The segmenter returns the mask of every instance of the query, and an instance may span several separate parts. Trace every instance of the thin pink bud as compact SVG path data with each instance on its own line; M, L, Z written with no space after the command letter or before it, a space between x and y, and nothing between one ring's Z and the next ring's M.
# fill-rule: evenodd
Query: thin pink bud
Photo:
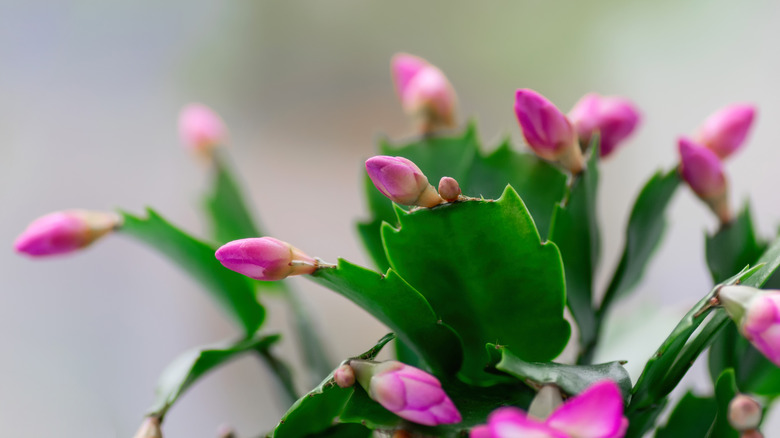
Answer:
M448 202L454 202L458 200L461 194L461 190L459 185L457 181L453 178L445 176L441 178L438 188L439 194L441 198Z
M423 59L409 54L400 53L395 55L391 62L391 70L398 94L404 109L408 114L420 116L423 121L423 131L428 132L442 128L455 126L455 109L457 105L457 99L453 88L447 78L440 70Z
M317 261L291 245L285 242L269 237L242 239L230 242L219 248L215 254L216 258L227 268L254 279L266 281L273 281L280 280L292 275L311 274L317 269Z
M181 140L186 147L199 152L207 152L212 148L225 142L227 136L227 132L224 124L221 118L211 109L204 105L195 103L185 106L181 111L179 117L179 131Z
M683 178L697 195L717 214L723 224L730 221L731 215L727 199L727 184L722 163L716 154L709 149L683 137L678 142L681 164L680 170Z
M403 157L375 156L366 160L366 170L371 180L379 191L394 202L404 205L430 207L440 204L442 200L434 188L429 183L427 178L413 162Z
M598 132L600 136L600 156L605 157L612 153L620 143L630 136L640 122L641 117L639 111L629 100L618 97L602 97L595 93L591 93L584 96L569 113L569 118L574 126L581 141L589 142L594 134Z
M40 257L70 253L87 246L120 225L121 221L120 217L115 213L81 210L68 210L48 214L33 221L15 241L14 245L15 251L34 257Z
M358 381L372 399L400 417L416 423L431 426L458 423L463 419L454 404L441 387L441 383L433 376L417 368L396 361L376 362L354 360L349 363L354 370Z
M698 139L701 143L717 154L721 159L725 159L738 150L745 142L755 118L756 108L750 104L733 104L721 109L707 118L699 130Z

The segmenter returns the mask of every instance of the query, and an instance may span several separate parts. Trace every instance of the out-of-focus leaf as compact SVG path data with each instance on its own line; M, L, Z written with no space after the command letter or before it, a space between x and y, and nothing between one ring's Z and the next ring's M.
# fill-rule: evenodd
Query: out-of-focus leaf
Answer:
M563 317L565 294L562 263L557 247L549 242L543 244L527 210L515 191L509 185L498 201L466 201L408 212L397 209L401 226L398 230L387 224L383 226L382 233L391 267L425 297L442 320L457 332L464 344L464 365L461 371L468 381L485 383L495 378L483 372L488 358L483 346L488 342L510 345L517 356L528 361L545 361L557 357L570 338L570 325Z
M214 248L177 228L164 219L152 209L147 209L147 218L137 217L125 212L121 213L124 220L120 232L134 238L160 252L202 284L211 295L244 330L247 336L253 335L263 323L265 316L265 309L256 299L254 287L246 277L224 268L214 256Z
M224 156L219 153L215 153L212 172L212 189L205 197L204 204L210 224L212 238L220 245L233 240L255 237L260 237L264 235L256 225L241 193L240 188L232 174Z
M675 407L666 425L658 429L655 434L655 438L681 438L704 437L708 432L714 420L717 409L717 403L713 397L698 397L691 392L687 392Z
M340 294L352 301L388 326L407 345L415 351L437 373L454 373L459 369L462 359L462 350L460 341L451 328L440 322L430 305L422 295L407 283L395 271L389 270L385 276L340 259L336 269L320 269L308 278Z
M156 391L156 401L150 409L150 414L162 418L167 411L186 390L206 373L243 353L269 349L271 345L280 339L280 335L272 335L268 336L260 336L235 342L228 342L199 348L186 352L175 359L165 370L159 379Z
M749 208L747 204L734 221L722 228L716 233L706 238L706 258L709 269L715 283L720 282L738 272L746 266L754 264L766 249L766 244L757 240Z
M739 438L740 434L730 426L728 419L728 409L730 401L739 393L736 383L733 369L726 369L718 378L715 385L715 398L717 402L717 414L711 428L706 436L708 438Z

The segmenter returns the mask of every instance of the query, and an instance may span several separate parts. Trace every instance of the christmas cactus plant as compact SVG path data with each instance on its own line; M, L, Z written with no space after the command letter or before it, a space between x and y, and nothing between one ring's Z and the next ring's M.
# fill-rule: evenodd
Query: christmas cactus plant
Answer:
M186 107L180 115L180 134L186 146L210 163L213 178L204 211L211 224L211 234L201 239L181 230L150 208L144 215L73 210L53 213L33 221L14 243L17 252L38 258L74 252L110 234L124 235L160 252L196 279L235 322L242 336L182 354L161 376L155 400L135 438L160 437L166 413L189 388L210 371L243 354L258 354L277 378L280 399L289 401L289 410L265 436L278 438L390 436L598 438L642 437L651 432L657 437L760 437L762 413L780 393L780 290L780 277L773 275L780 263L780 238L766 240L756 234L749 208L733 213L723 162L744 145L755 118L755 107L743 104L728 106L706 119L693 137L679 137L679 165L652 175L636 197L623 238L623 251L604 290L598 290L594 280L600 260L600 231L596 206L601 162L617 154L643 118L635 105L627 99L586 94L567 115L535 90L518 89L514 97L514 112L530 152L506 141L487 154L480 145L474 124L458 128L455 90L441 70L420 57L400 53L392 59L392 74L403 109L418 121L420 135L408 142L381 142L378 155L366 158L364 173L369 218L358 225L358 233L375 266L366 268L343 259L328 261L306 254L306 242L285 243L257 226L224 156L225 124L203 104ZM700 298L647 361L640 376L633 383L621 362L593 363L613 304L631 293L662 238L670 199L686 184L716 216L721 227L706 238L706 260L714 281L711 290L685 291ZM300 275L354 302L386 326L390 333L361 354L331 363L308 316L285 277ZM303 395L296 392L296 377L273 349L281 335L265 332L263 297L273 291L286 297L293 311L307 371L321 383ZM714 391L709 397L685 393L673 407L669 397L698 357L707 352ZM376 360L381 349L393 347L395 360ZM568 362L559 358L566 347L576 352Z

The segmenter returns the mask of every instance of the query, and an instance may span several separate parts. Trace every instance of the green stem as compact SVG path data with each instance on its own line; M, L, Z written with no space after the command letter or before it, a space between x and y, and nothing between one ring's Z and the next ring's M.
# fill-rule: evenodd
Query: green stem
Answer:
M313 323L313 319L308 311L301 301L297 291L288 287L284 287L283 292L283 296L289 307L293 316L293 321L300 348L307 368L309 372L311 382L314 387L326 376L332 371L333 365L323 347L323 344Z

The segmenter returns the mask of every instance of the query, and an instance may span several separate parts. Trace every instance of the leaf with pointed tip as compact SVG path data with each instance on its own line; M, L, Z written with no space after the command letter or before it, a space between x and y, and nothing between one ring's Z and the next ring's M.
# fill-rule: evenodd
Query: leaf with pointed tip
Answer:
M147 209L148 218L141 218L122 211L123 223L119 232L134 238L158 251L170 259L202 284L211 295L244 330L247 336L253 335L263 323L265 316L265 309L256 299L254 287L246 277L224 268L214 256L215 249L210 245L195 238L172 225L151 209Z
M150 409L150 414L162 418L168 410L187 389L205 374L213 369L242 354L252 351L268 349L281 338L278 334L268 336L260 336L235 342L225 342L210 346L198 348L182 354L169 364L159 379L156 391L156 401Z
M394 271L390 270L383 275L340 259L336 269L320 269L308 277L313 281L326 287L344 296L368 312L390 328L404 342L410 347L437 373L452 374L459 369L462 359L462 351L460 340L450 327L441 323L426 299Z
M739 392L735 379L734 370L726 368L717 380L715 386L715 397L717 404L717 413L711 428L706 436L708 438L739 438L740 434L736 430L732 428L728 420L728 411L730 402Z
M525 360L544 361L557 357L570 338L570 325L563 317L565 294L562 263L557 247L551 243L542 243L532 220L522 201L512 187L508 186L498 201L477 200L442 205L431 209L421 209L409 212L397 209L401 228L396 229L388 224L383 225L382 234L389 260L394 270L426 298L438 315L461 336L464 347L464 365L461 371L467 380L485 383L495 379L482 371L488 359L484 346L489 341L511 346L517 355Z
M717 403L713 397L699 397L688 391L674 408L666 425L658 428L654 436L656 438L681 438L702 437L706 435L714 420L717 409Z
M564 392L570 395L577 395L593 384L601 380L609 379L618 384L625 400L629 396L632 384L628 373L620 362L612 362L594 365L570 365L551 362L526 362L519 358L507 347L488 344L487 348L492 358L495 369L513 376L533 386L537 386L545 384L555 384Z

